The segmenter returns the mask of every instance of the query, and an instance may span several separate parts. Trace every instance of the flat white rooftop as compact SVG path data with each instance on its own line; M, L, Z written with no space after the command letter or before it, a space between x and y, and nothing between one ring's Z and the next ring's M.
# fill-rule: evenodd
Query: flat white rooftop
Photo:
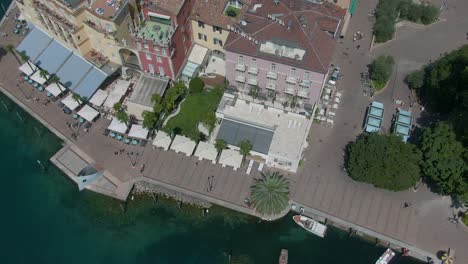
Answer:
M270 107L266 108L262 105L250 102L250 103L240 99L234 100L231 95L225 94L222 99L217 111L218 117L232 120L256 127L273 130L274 132L268 155L275 155L295 160L300 159L302 151L306 146L306 139L311 124L311 120L302 115L288 112L286 113L282 110Z

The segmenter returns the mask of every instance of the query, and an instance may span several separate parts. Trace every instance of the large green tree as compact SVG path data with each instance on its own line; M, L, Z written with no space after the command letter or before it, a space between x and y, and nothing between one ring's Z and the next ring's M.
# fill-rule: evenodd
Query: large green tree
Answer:
M361 135L353 144L352 142L348 148L348 153L347 168L350 176L355 180L370 183L377 187L397 191L405 190L414 185L420 178L420 171L419 164L421 160L421 153L415 146L409 143L404 143L399 136L391 135L382 135L375 133Z
M156 125L157 119L157 115L153 112L148 111L144 111L143 114L143 127L149 129L153 129Z
M385 86L385 85L389 79L393 71L394 61L393 57L391 56L382 55L378 57L371 63L370 68L370 78L374 81L383 86Z
M288 206L289 198L289 183L285 177L277 172L267 172L259 179L255 179L254 183L251 187L251 199L252 203L255 208L257 213L266 216L271 215L275 215L281 213Z
M422 170L424 175L429 177L435 183L436 183L442 194L454 194L462 192L463 177L466 172L466 166L464 162L464 149L462 143L456 140L456 136L451 127L446 122L440 122L435 125L424 130L421 139L421 150L423 154Z

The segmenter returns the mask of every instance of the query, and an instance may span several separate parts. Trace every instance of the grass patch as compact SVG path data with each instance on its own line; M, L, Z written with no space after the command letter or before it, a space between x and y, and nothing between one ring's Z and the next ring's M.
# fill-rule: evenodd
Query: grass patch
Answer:
M211 115L213 117L223 93L221 89L213 89L211 90L205 90L199 93L189 94L186 99L182 104L180 112L169 120L165 128L165 130L169 132L176 128L180 131L181 134L192 139L198 139L199 136L198 123L203 122Z
M467 227L468 225L468 213L465 213L463 217L462 218L463 222Z
M237 8L233 6L228 6L226 10L225 11L225 15L227 15L231 17L235 17L239 16L240 12L240 9Z
M386 83L387 82L384 82L376 80L372 80L373 86L376 91L380 91L381 90L385 87Z

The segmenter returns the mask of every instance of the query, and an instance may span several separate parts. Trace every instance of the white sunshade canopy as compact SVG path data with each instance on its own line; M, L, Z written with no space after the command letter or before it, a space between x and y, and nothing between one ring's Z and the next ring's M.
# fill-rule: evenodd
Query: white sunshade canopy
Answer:
M194 63L199 65L203 64L204 61L207 53L208 53L208 49L205 47L195 44L188 58L188 61L190 61Z
M237 170L241 165L243 156L242 158L242 156L238 151L229 149L226 149L222 151L220 156L219 163L222 164L223 168L225 166L229 166L233 167L234 170Z
M88 101L92 104L96 106L102 106L104 102L107 98L108 97L108 93L103 90L99 89L98 89L91 99Z
M32 62L28 61L19 67L19 70L25 74L29 76L38 70L38 67L33 64Z
M153 141L153 146L162 148L166 150L168 150L170 145L172 141L171 137L167 133L163 131L159 131L156 135Z
M46 91L50 92L54 97L56 97L63 93L63 92L67 89L60 84L61 83L54 83L56 82L52 83L46 87Z
M109 130L119 133L124 134L127 130L127 125L124 123L120 121L115 118L113 118L109 126L108 127Z
M128 137L142 139L146 139L148 135L149 132L148 129L147 129L140 125L134 125L136 124L132 125L132 126L128 135Z
M189 138L184 136L177 135L174 139L172 143L171 148L173 150L177 153L181 152L187 155L187 156L191 156L196 146L196 143Z
M111 95L110 93L104 103L104 107L111 108L113 108L114 104L120 102L121 99L123 95L117 94L115 94L111 93Z
M86 120L90 122L92 122L99 114L99 112L91 107L87 105L85 105L77 114Z
M216 161L216 158L218 153L214 145L206 142L201 141L199 142L194 155L199 158L199 160L205 159L208 160L212 161L213 165Z
M67 107L72 110L74 110L83 102L78 103L73 97L73 93L70 93L66 98L62 100L62 103Z
M41 71L36 71L31 77L31 79L40 84L44 84L47 80L48 79L50 78L50 75L46 75L46 78L43 78L41 75Z
M111 94L117 94L123 96L127 91L130 85L130 81L122 80L118 80L116 84L115 85L114 89L112 90Z

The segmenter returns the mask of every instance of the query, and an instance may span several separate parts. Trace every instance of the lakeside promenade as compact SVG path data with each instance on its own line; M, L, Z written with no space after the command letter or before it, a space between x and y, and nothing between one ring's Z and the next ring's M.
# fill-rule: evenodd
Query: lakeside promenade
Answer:
M320 215L345 228L352 228L400 247L410 248L415 256L423 260L428 256L434 259L437 250L445 250L449 247L457 249L456 263L468 263L467 253L462 250L468 243L467 233L463 226L453 226L441 221L450 215L433 215L440 213L439 208L451 202L446 198L437 198L422 187L417 196L419 200L415 202L412 192L394 193L376 189L371 186L354 182L342 174L331 174L325 170L329 166L339 166L339 164L324 164L315 164L311 162L314 158L314 153L309 149L326 146L329 131L315 126L311 129L311 140L314 144L305 152L306 161L297 174L284 174L291 182L291 196L294 203L305 208L307 214ZM77 131L71 130L66 123L72 121L72 117L63 113L54 102L47 105L26 99L25 94L32 98L37 97L44 101L45 95L27 84L17 86L19 77L18 62L10 55L3 55L0 63L2 91L66 142L67 146L79 149L121 182L129 186L138 181L143 180L168 188L244 213L255 215L254 211L246 206L243 201L248 196L253 179L261 176L255 165L250 176L245 173L245 166L236 171L180 154L174 152L155 149L149 143L146 147L130 146L101 134L111 121L100 118L87 133L81 129L77 141L70 136ZM113 155L120 149L130 152L139 153L135 169L128 155ZM14 36L1 39L0 44L5 45L9 43L16 45L19 41ZM9 32L13 22L7 19L1 30ZM413 201L413 207L404 211L402 204L407 200ZM207 187L210 176L215 176L211 192ZM325 149L321 155L342 155ZM145 172L139 173L139 166L145 164Z

